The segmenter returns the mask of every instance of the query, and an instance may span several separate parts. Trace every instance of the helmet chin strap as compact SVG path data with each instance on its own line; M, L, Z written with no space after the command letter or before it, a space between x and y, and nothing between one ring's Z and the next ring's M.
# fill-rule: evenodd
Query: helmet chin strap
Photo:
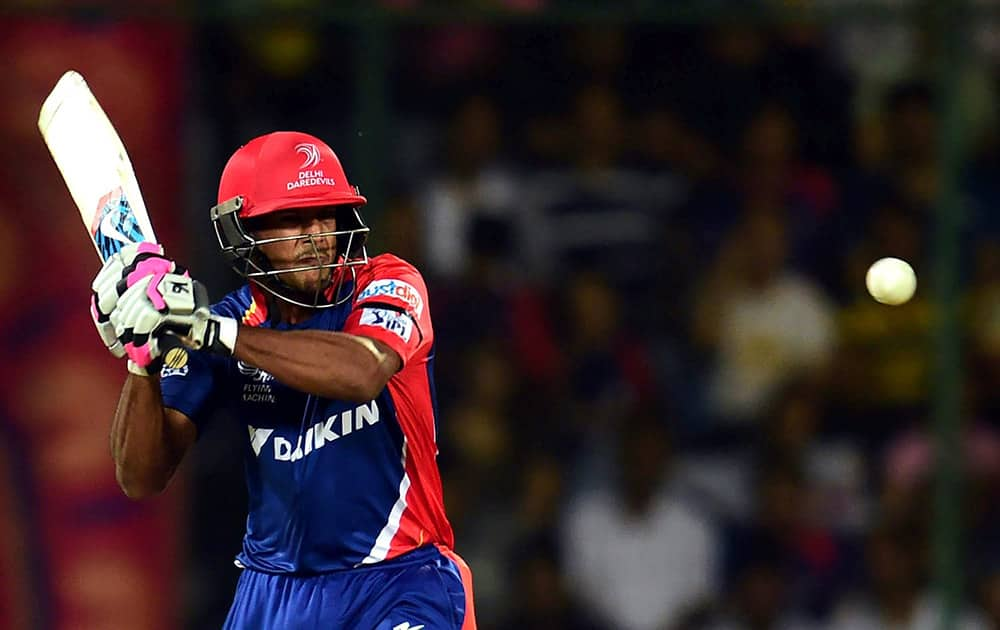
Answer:
M350 299L356 282L356 266L367 262L367 256L364 260L346 264L342 267L331 268L331 277L323 286L312 292L298 290L280 279L282 272L278 271L268 276L250 278L254 283L262 289L276 298L287 303L308 308L327 308L337 306L344 303ZM346 277L346 271L350 272L349 286ZM348 286L352 289L344 293L344 286ZM272 284L278 286L268 286Z

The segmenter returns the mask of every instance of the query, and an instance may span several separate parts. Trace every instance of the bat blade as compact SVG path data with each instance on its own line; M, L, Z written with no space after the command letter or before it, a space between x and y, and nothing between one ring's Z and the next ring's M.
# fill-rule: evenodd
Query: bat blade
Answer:
M83 77L75 71L68 71L60 79L42 105L38 121L39 129L79 211L102 262L129 243L156 240L131 162L121 139Z

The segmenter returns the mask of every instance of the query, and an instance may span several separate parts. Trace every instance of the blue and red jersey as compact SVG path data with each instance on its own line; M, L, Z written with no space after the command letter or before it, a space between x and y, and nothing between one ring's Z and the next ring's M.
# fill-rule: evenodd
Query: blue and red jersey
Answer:
M283 330L312 329L344 332L379 340L399 354L403 365L374 400L362 404L330 399L293 390L260 369L232 359L191 351L185 357L171 356L160 373L164 405L186 414L202 429L218 407L227 405L247 431L243 446L249 497L249 515L239 564L265 572L301 574L319 573L379 562L429 544L453 548L453 533L444 511L441 482L436 461L437 415L433 372L434 338L425 283L413 265L384 253L357 270L352 300L337 307L317 310L311 318L295 326L270 319L264 294L250 284L230 294L212 307L216 314L235 318L246 325Z

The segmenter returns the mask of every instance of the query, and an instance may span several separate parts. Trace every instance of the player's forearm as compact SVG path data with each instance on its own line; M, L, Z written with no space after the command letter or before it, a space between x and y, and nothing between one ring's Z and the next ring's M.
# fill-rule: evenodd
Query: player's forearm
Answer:
M143 377L130 374L123 388L112 426L111 437L111 448L116 467L116 478L124 493L131 498L141 498L163 491L176 466L165 431L165 422L158 379L154 377Z
M241 326L237 340L234 355L237 359L264 370L286 385L300 391L325 397L349 401L366 402L377 396L390 376L373 346L367 347L349 334L318 330L279 331Z

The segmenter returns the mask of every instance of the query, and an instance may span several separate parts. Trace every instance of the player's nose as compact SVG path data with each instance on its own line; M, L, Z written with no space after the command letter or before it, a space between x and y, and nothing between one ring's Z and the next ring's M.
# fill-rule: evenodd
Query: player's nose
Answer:
M303 226L305 233L331 232L336 230L336 222L334 218L325 216L317 213L306 218Z

